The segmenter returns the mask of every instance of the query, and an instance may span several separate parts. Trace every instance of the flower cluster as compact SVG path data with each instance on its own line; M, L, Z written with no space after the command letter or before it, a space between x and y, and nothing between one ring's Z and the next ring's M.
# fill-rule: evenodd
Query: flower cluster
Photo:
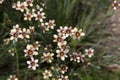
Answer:
M27 40L26 50L25 48L24 51L25 55L24 56L29 58L31 59L25 62L28 64L28 68L33 69L31 70L36 70L36 68L40 66L39 64L39 60L41 65L42 64L47 64L51 65L55 63L55 65L49 71L49 68L45 69L43 73L43 79L61 80L69 80L68 76L67 74L69 70L69 66L67 66L68 64L63 62L69 61L70 62L84 63L86 64L87 62L86 57L89 58L91 58L94 54L94 49L91 48L87 49L86 49L82 52L78 51L80 52L70 50L71 48L72 47L68 44L73 40L76 40L76 41L81 39L81 38L85 36L85 34L82 29L74 28L71 25L70 27L66 26L62 27L61 25L59 29L57 29L57 34L55 34L53 35L54 39L53 42L58 43L55 45L57 45L56 49L52 48L55 47L51 44L45 45L44 46L39 44L39 42L37 41L33 43L30 42L33 42L35 37L36 37L37 31L36 29L38 29L42 30L43 33L50 30L50 29L54 29L55 25L56 27L55 20L50 20L46 21L46 18L44 10L44 4L42 7L38 5L37 5L33 7L33 0L27 0L23 2L18 1L17 3L14 3L12 7L17 10L22 12L19 13L23 13L24 20L26 21L30 21L30 22L34 21L36 22L38 26L37 28L33 26L29 26L29 29L23 28L21 28L19 24L15 24L17 25L13 26L13 29L11 29L10 34L11 35L9 39L5 39L6 44L8 44L10 40L17 41L19 40L17 39ZM10 49L9 52L10 53L14 56L14 49ZM40 60L38 59L36 59L36 55L37 56L40 55ZM32 37L31 35L34 31L35 33ZM57 72L56 71L59 73L58 75L53 73ZM39 54L39 52L42 52L42 54ZM43 39L39 39L37 40L41 40ZM44 44L44 41L40 41L43 42ZM71 38L72 40L70 40Z
M64 61L66 57L67 58L68 57L67 54L69 51L69 46L67 45L67 41L65 39L69 37L72 37L74 39L78 39L78 40L83 36L86 34L82 32L82 29L78 30L77 28L72 29L72 27L66 27L68 26L63 27L59 27L61 28L57 30L58 34L59 35L54 35L55 40L54 38L53 42L57 42L58 48L60 49L56 50L57 56L58 57L62 58L60 59Z
M114 0L113 4L112 5L114 10L118 9L119 7L120 9L120 2L116 0Z
M37 40L34 44L33 42L33 45L28 44L25 50L24 49L25 55L25 57L28 56L30 57L31 61L27 61L28 66L29 64L28 68L33 68L31 69L36 70L36 67L40 66L38 64L38 59L34 59L33 55L34 56L39 54L38 53L37 51L39 50L40 45L38 41Z
M88 65L89 64L85 58L87 57L91 58L94 54L94 49L90 48L91 49L85 49L84 53L86 54L84 54L81 52L77 53L79 52L70 52L70 46L68 44L70 43L67 41L69 37L70 38L80 40L81 38L81 37L85 36L85 33L81 30L83 29L79 29L65 26L65 27L60 26L60 29L57 29L58 35L55 34L54 36L55 40L54 38L53 42L57 42L58 49L56 51L57 55L55 56L59 57L63 62L64 60L65 62L66 58L70 57L70 61L74 61L80 63L87 63L84 65ZM68 68L66 65L60 65L59 70L62 74L61 77L61 79L59 80L68 80L68 76L64 76L63 74L65 74L67 72Z
M29 29L24 28L20 28L20 27L17 23L14 27L13 25L13 29L11 29L10 34L11 35L10 40L18 41L18 38L23 39L29 39L30 38L30 34L33 30L34 32L34 27L29 27Z
M55 20L49 20L47 23L44 19L46 18L45 14L44 10L43 12L44 8L43 10L44 5L45 4L42 4L43 6L36 5L36 7L34 8L32 8L33 4L33 0L27 0L21 3L19 0L18 2L13 4L13 8L15 8L15 9L20 11L24 14L24 18L25 22L27 19L29 21L34 20L39 22L41 23L37 26L43 31L44 34L46 32L44 31L49 31L49 29L54 29L54 26L57 26L55 24Z

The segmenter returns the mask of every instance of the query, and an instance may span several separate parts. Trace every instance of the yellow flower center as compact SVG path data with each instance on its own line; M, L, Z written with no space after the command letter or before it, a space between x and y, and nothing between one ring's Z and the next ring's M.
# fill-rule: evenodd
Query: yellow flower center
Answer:
M60 56L64 56L64 52L60 52Z
M89 54L91 54L93 52L89 50L88 53Z
M35 66L35 62L31 62L31 66Z
M61 70L65 71L67 69L65 68L67 67L63 66L62 65Z
M30 0L26 2L28 3L26 4L30 5L31 3L31 1Z
M66 33L70 34L71 32L72 31L68 29L67 28Z
M38 17L38 19L42 19L42 15L40 14L36 17Z
M28 14L26 16L28 19L32 17L30 16L32 15Z
M118 3L114 3L113 6L115 7L119 7L119 4Z
M16 33L14 33L13 36L16 37L19 35Z
M61 36L60 38L59 36L57 39L58 42L61 42L62 40Z
M51 22L50 21L48 25L50 26L53 26L53 23Z
M31 51L30 49L28 52L28 55L32 55L33 53L32 49Z
M75 33L76 37L79 37L81 35L79 34L81 33L77 32Z

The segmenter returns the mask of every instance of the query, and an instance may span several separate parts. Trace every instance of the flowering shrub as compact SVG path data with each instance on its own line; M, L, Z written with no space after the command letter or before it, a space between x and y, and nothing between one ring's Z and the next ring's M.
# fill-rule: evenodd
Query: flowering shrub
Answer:
M32 75L32 77L36 77L36 73L38 73L40 77L39 80L71 80L71 77L77 75L76 69L78 72L81 68L82 69L87 67L92 64L90 63L91 59L94 55L94 50L93 46L81 47L78 46L82 40L83 39L84 39L86 35L86 31L84 29L77 27L79 26L74 27L69 24L62 26L64 25L58 26L61 24L57 24L57 22L53 19L49 19L45 12L48 9L44 3L37 3L33 0L28 0L22 1L17 1L13 2L11 8L15 11L13 12L18 12L18 14L17 18L19 19L19 16L20 15L23 17L19 20L22 20L25 22L18 22L20 21L13 22L12 26L11 23L11 19L7 22L13 27L8 32L7 38L4 38L4 44L8 46L10 48L7 50L13 58L16 58L16 63L15 61L14 69L16 66L16 70L12 72L8 80L14 80L23 79L20 77L24 76L26 80L30 79L25 75L21 73L23 73ZM4 4L4 0L0 0L0 5ZM23 60L25 62L20 62Z

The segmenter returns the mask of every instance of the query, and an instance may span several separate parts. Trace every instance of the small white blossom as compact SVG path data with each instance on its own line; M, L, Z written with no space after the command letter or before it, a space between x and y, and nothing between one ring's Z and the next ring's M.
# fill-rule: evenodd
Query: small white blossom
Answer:
M61 25L59 29L57 29L57 31L59 36L64 36L65 35L65 31L63 27Z
M25 56L29 56L32 57L34 55L38 55L38 52L34 50L36 49L32 46L34 45L29 45L29 43L24 51L25 52Z
M19 10L22 12L23 12L27 9L27 5L28 6L26 2L24 2L20 4Z
M78 63L86 61L84 59L85 55L84 55L80 53L77 55L77 61Z
M19 37L20 39L20 35L22 31L21 32L21 27L20 29L18 24L14 26L13 27L13 28L10 32L11 38L10 36L10 40L14 40L17 41L18 39Z
M72 35L72 27L69 27L65 26L64 28L65 36L67 37Z
M66 71L67 73L68 67L64 65L61 65L59 71L60 69L60 71L63 75Z
M58 57L60 57L62 61L64 61L66 57L67 59L68 55L67 57L68 50L64 50L60 49L62 50L56 50L57 56Z
M33 16L35 16L35 20L37 20L41 22L43 22L43 19L47 18L45 17L45 13L43 12L38 11L36 15Z
M35 27L33 26L29 26L28 33L31 33L35 31Z
M94 54L94 49L90 48L91 49L85 49L85 53L90 59Z
M0 0L0 4L2 4L4 0Z
M49 31L49 28L43 23L42 22L40 26L39 24L40 29L44 32L42 33L45 33L45 31Z
M114 0L113 4L112 5L114 10L118 9L119 7L120 9L120 3L116 0Z
M69 51L69 46L67 46L67 41L62 41L64 42L58 43L58 47L61 49L65 50L68 49Z
M65 76L61 75L61 78L57 80L69 80L68 77L69 76Z
M26 0L27 5L32 7L33 5L33 0Z
M28 66L29 64L28 68L33 68L31 69L36 70L36 67L40 66L38 64L38 59L33 60L35 59L31 59L31 61L27 61Z
M23 28L21 33L20 36L21 39L28 38L30 38L29 33L26 28Z
M38 5L36 5L37 10L40 10L38 11L43 12L43 8Z
M49 22L47 22L44 24L48 26L48 28L54 29L54 26L57 26L55 24L55 20L49 20Z
M38 41L37 41L33 43L33 47L37 50L39 50L40 45Z
M77 61L77 59L78 53L74 52L70 55L70 61Z
M8 79L6 80L17 80L19 79L15 76L17 75L10 75Z
M52 75L51 71L45 70L43 73L43 78L46 79L50 79L48 78L53 76Z
M79 29L75 28L72 30L72 35L73 39L78 39L78 40L83 36L85 36L85 33L82 32L82 29L78 30Z
M61 43L66 37L57 35L53 35L55 39L54 38L53 42Z
M43 53L43 56L40 58L42 58L42 62L46 62L45 61L49 63L52 63L53 59L54 53L47 52L49 53Z
M7 39L3 39L3 40L5 44L9 44L10 40L10 38L5 38Z
M28 10L24 15L24 20L29 20L30 22L33 16Z
M14 56L15 55L15 51L14 48L12 48L7 51L11 54L10 55Z

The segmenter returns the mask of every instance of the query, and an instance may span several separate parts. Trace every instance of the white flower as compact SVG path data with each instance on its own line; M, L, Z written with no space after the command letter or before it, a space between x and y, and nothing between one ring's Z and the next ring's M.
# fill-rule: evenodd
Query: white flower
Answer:
M10 40L14 40L17 41L20 35L20 34L16 29L12 29L10 32L11 35Z
M0 0L0 4L2 4L4 0Z
M77 61L77 59L78 53L74 52L70 55L70 61Z
M66 37L71 36L72 32L72 27L68 27L66 26L64 27L65 35Z
M14 56L15 55L15 51L14 48L12 48L7 51L11 54L10 55Z
M15 8L16 10L20 10L20 6L21 2L19 1L18 0L16 4L15 2L12 6L12 8Z
M31 33L35 31L35 27L33 26L29 26L28 33Z
M10 35L11 35L10 40L14 40L17 41L20 36L20 35L22 31L21 30L20 28L15 28L15 26L13 26L14 28L11 30ZM17 26L17 25L16 25Z
M116 0L114 0L113 4L112 5L114 10L118 9L120 7L120 3Z
M34 45L29 45L29 43L24 51L25 52L25 56L29 56L32 57L34 55L38 55L38 52L34 50L36 49L32 46Z
M52 63L53 59L54 53L47 52L49 53L43 53L43 56L40 58L42 58L42 62L48 61L46 62L51 63Z
M53 76L52 75L51 71L45 70L43 73L43 78L46 79L50 79L48 78Z
M65 35L65 31L63 27L61 26L60 25L60 29L57 29L58 35L63 36Z
M66 50L60 49L62 50L56 50L57 56L58 57L60 57L62 61L64 61L66 57L67 59L68 55L67 57L68 50Z
M43 19L47 18L45 17L45 13L43 12L38 11L36 15L33 16L35 16L35 20L40 20L38 21L43 22Z
M68 49L69 51L68 47L69 49L69 46L67 46L67 41L62 41L64 42L58 43L58 46L59 48L64 50Z
M78 54L77 55L77 61L78 63L86 61L84 59L85 55L84 55L80 53Z
M66 37L57 35L53 35L55 39L55 40L52 41L55 42L59 43L63 41Z
M10 40L10 38L5 38L7 39L3 39L3 40L5 44L9 44Z
M49 20L49 22L47 22L44 24L48 26L48 28L54 29L54 26L57 26L55 24L55 20Z
M40 28L43 32L44 34L46 30L47 31L50 29L43 23L40 24L42 25L39 25Z
M91 49L85 49L85 53L90 59L94 54L94 49L90 48Z
M8 79L6 80L17 80L19 79L15 76L17 75L10 75Z
M30 22L33 16L28 10L24 15L24 20L29 20Z
M60 69L60 71L63 75L66 71L67 73L68 67L64 65L61 65L59 71Z
M27 9L27 5L28 6L26 2L24 2L20 4L19 10L22 12L23 12ZM18 6L19 6L19 5L18 4Z
M40 66L36 63L38 63L38 59L34 60L35 59L31 59L31 61L27 61L28 66L29 64L28 68L33 68L31 69L36 70L36 67Z
M85 36L85 33L82 32L82 29L78 30L79 29L75 28L72 30L72 33L73 39L79 39L83 36Z
M38 5L36 5L36 7L41 13L43 10L43 8Z
M79 62L77 63L84 62L85 61L84 57L86 56L80 53L73 52L71 56L70 54L70 61L74 61Z
M37 41L33 43L33 47L37 50L39 50L40 45L38 41Z
M32 7L33 5L33 0L26 0L27 5Z
M61 75L61 78L57 80L69 80L68 77L69 76L65 76Z
M29 33L26 28L23 28L23 29L19 37L22 39L26 38L30 38Z

